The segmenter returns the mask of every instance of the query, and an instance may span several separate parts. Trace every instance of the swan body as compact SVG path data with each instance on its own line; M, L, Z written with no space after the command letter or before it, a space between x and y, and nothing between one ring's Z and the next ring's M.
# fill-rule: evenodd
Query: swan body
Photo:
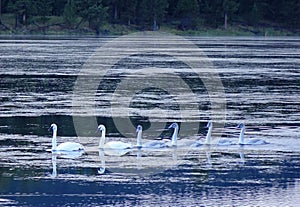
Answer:
M163 148L167 147L166 143L162 141L157 140L149 141L143 144L142 141L142 126L140 125L138 125L136 130L137 136L137 143L136 147L139 148L149 148L156 149Z
M76 151L83 150L83 146L81 144L73 142L64 142L57 146L56 150L59 151Z
M246 143L244 140L245 129L245 125L246 124L242 123L238 125L238 129L239 128L241 129L239 137L239 141L238 144L243 145L262 145L267 144L269 143L261 139L255 138L253 138L249 140Z
M213 125L211 121L209 121L206 127L208 128L208 131L206 136L205 143L206 145L210 145L211 143L211 136ZM217 144L217 145L222 146L226 146L234 144L231 142L233 141L231 141L227 139L220 139Z
M155 141L150 141L145 143L143 146L143 148L155 148L153 149L163 148L167 147L166 143L163 142L158 140L153 140Z
M178 140L178 135L179 127L177 123L173 123L168 127L169 129L173 128L174 129L174 133L173 131L171 142L165 143L170 147L175 147L173 146L182 147L198 147L202 145L202 144L197 141L196 141L189 139L182 139Z
M52 147L51 151L54 152L67 152L80 151L84 150L84 146L79 143L73 142L67 142L61 143L61 144L57 146L56 138L57 136L57 125L53 123L50 127L49 130L51 129L53 132L52 143Z
M132 148L132 145L128 143L126 143L119 141L111 141L107 143L105 143L105 139L106 139L105 135L106 133L106 129L104 125L100 125L99 124L98 129L101 133L101 137L99 143L99 147L100 149L117 150L121 150L128 149Z
M219 146L226 146L234 144L231 142L233 141L231 141L227 139L220 139L218 143Z

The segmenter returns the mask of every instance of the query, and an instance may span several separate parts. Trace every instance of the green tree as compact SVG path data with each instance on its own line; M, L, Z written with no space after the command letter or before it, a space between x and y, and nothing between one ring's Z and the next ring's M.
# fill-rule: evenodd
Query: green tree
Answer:
M206 24L212 27L218 27L222 21L223 19L223 0L204 0L200 2L200 10L201 16L204 20L205 19Z
M198 20L199 16L199 8L198 1L196 0L179 0L176 6L175 13L175 17L180 18L181 20L180 28L183 29L185 29L194 28Z
M246 24L255 26L256 25L265 17L265 14L268 9L271 9L264 0L259 0L261 1L255 0L242 0L240 4L239 11L239 13L242 19Z
M59 16L63 16L65 5L70 1L68 0L53 0L53 6L52 15Z
M27 24L27 20L29 16L35 14L36 12L36 6L34 2L30 0L10 0L8 3L8 11L14 13L15 15L15 28L16 30L19 26L19 23L26 25Z
M236 0L224 0L223 3L224 19L224 28L227 29L227 27L228 17L233 15L238 10L239 6L239 2Z
M104 7L102 3L102 0L75 0L75 3L77 10L78 15L85 21L88 21L89 25L90 28L94 30L95 30L97 35L100 33L100 29L101 25L106 19L108 15L107 10L108 12L108 7Z
M43 25L45 25L50 18L48 17L52 15L53 6L54 2L53 0L40 0L35 2L37 8L36 15L40 17L40 20Z
M136 13L138 2L138 0L123 0L122 2L121 19L122 20L128 25L130 25L134 22L136 17Z
M292 29L294 27L299 29L300 27L300 1L298 0L288 0L290 1L284 0L278 0L270 1L270 0L266 3L268 8L266 16L269 22L270 21L275 22L288 27Z
M65 5L64 10L63 16L64 20L65 23L68 28L73 28L75 25L77 21L77 16L76 9L75 5L74 0L68 0L67 4Z
M152 26L154 31L158 29L159 27L158 25L163 21L167 12L168 4L168 0L142 0L139 2L138 11L139 9L138 13L141 21L138 21L147 24L152 23Z

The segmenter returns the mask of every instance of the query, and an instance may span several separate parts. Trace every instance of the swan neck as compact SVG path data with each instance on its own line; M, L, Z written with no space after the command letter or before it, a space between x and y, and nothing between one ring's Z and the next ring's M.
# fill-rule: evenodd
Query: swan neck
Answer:
M171 142L172 146L176 146L177 144L178 129L179 128L175 127L174 130L172 137L172 144Z
M52 145L52 150L56 150L57 146L57 141L56 140L57 134L57 130L55 130L57 129L53 130Z
M105 137L106 131L104 128L101 132L101 137L99 143L99 148L103 148L105 143Z
M239 139L239 144L244 144L244 139L245 127L242 127L240 132Z
M142 131L138 131L137 136L137 147L141 147L142 145Z
M205 144L211 144L211 140L212 126L210 126L207 133L206 137Z

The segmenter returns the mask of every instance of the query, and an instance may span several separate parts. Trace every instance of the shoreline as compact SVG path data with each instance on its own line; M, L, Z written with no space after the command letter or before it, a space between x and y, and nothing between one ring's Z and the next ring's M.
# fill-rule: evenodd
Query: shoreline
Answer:
M115 24L105 24L102 28L100 33L96 34L94 31L87 28L73 29L67 29L63 27L51 26L46 26L42 28L47 28L49 29L32 28L32 24L17 30L11 29L10 30L4 29L1 30L1 24L0 27L0 36L71 36L78 37L83 36L88 37L93 37L120 36L134 33L137 32L150 31L152 30L137 28L134 26L127 26ZM294 30L294 31L283 28L275 27L263 27L243 26L239 25L235 26L229 26L226 30L222 28L214 28L204 27L200 29L196 30L179 30L171 26L167 25L168 26L163 26L156 32L162 32L169 33L174 35L187 36L206 36L210 37L217 36L233 36L231 37L239 36L262 37L278 37L293 36L295 37L300 36L300 30Z

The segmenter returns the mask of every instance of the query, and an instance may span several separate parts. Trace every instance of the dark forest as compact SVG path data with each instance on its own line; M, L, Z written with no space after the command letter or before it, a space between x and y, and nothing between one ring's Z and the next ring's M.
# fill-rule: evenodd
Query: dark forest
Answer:
M178 31L197 30L205 28L220 28L224 31L230 27L249 27L253 28L260 27L267 27L280 28L295 32L299 32L300 24L300 0L0 0L1 7L0 20L1 25L0 30L5 31L23 31L46 30L51 26L63 30L78 31L85 29L98 34L105 32L105 27L102 25L116 25L140 31L143 30L159 30L163 27L173 28Z

